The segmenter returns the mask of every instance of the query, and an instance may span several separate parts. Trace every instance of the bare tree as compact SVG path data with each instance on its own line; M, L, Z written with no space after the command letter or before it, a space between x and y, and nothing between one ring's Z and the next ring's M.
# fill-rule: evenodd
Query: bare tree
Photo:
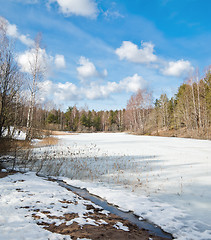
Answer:
M0 19L0 137L2 137L3 131L5 126L10 126L15 118L13 115L15 111L13 109L17 103L17 95L20 89L21 85L21 81L22 75L19 71L15 58L13 49L13 45L9 39L6 34L7 26L3 19Z
M202 128L201 111L201 106L200 93L200 89L199 76L199 72L197 68L196 74L197 88L198 105L198 114L199 128Z
M145 129L149 114L151 106L151 93L150 93L145 89L143 90L139 89L136 94L132 95L127 105L127 113L130 130L132 130L136 132L140 132L143 134L145 133Z
M44 77L46 73L47 69L47 62L45 50L41 48L41 34L38 34L35 40L35 41L34 45L32 49L30 49L28 57L28 66L29 68L27 69L28 73L29 81L30 101L27 119L27 124L26 139L28 140L32 138L32 129L33 125L34 109L38 82L42 80Z

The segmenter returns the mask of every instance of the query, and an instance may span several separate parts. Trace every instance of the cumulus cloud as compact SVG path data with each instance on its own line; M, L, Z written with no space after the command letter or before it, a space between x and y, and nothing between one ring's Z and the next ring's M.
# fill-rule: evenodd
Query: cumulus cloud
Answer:
M54 62L56 66L57 69L62 69L66 67L66 64L64 56L62 55L57 54L55 57Z
M88 88L82 88L81 91L86 98L90 100L100 99L104 99L109 97L111 93L117 92L119 91L118 87L118 83L114 82L108 82L107 84L103 85L99 85L93 82L92 82Z
M144 64L151 63L157 61L157 57L154 53L154 46L152 43L148 42L142 42L140 50L137 45L129 41L123 41L123 42L120 48L116 49L115 53L119 56L120 60L126 59L127 60L131 62Z
M78 87L74 84L70 82L62 83L53 83L52 81L48 80L46 80L46 81L38 83L39 93L39 99L40 99L44 102L47 100L55 100L56 98L57 103L62 102L74 100L74 101L80 99L81 96L79 95L80 91Z
M139 74L135 74L131 77L128 77L119 82L120 89L121 88L129 92L136 92L140 89L144 88L146 84L146 83L142 76L137 75Z
M21 71L27 73L31 73L34 71L35 65L36 67L38 72L39 72L47 76L51 75L53 70L60 70L65 68L66 67L66 63L65 59L63 55L56 54L55 57L52 56L48 54L47 53L45 49L39 48L38 51L34 48L30 48L32 49L27 50L24 52L19 54L16 59ZM35 60L36 62L36 54L38 58L37 61L37 66L35 62ZM53 69L53 66L57 67L55 68L57 69Z
M26 51L22 53L17 57L17 61L20 67L22 72L31 73L34 69L35 65L37 68L37 70L46 73L47 69L48 71L48 66L52 60L52 57L47 55L45 49L38 48L38 53L35 51L37 50L33 48L31 49ZM37 55L38 59L36 60L36 55ZM38 64L36 64L36 62L34 62L37 61Z
M192 73L194 69L190 62L182 59L182 60L175 61L171 61L167 63L165 68L160 70L163 75L169 76L172 76L179 77L185 74L190 74Z
M10 24L8 20L2 17L0 17L0 21L2 25L3 24L6 28L6 32L8 36L19 39L24 45L31 46L34 44L34 41L27 36L29 35L24 35L19 33L16 25L14 24Z
M16 38L17 36L18 38L18 34L17 27L15 24L9 24L9 22L7 22L7 33L8 35Z
M98 73L95 66L91 61L90 63L90 60L82 56L81 56L79 60L79 64L82 65L78 67L77 70L79 77L80 78L82 79L96 76L98 75Z
M97 2L96 4L95 0L49 0L49 4L51 4L55 2L59 5L60 9L61 12L66 15L74 15L86 17L95 18L97 17L98 13Z
M84 81L89 78L97 77L102 78L107 76L108 74L107 70L105 68L104 71L102 73L98 71L97 70L94 64L88 59L82 56L81 56L79 60L80 67L77 67L78 76L81 81Z
M66 99L70 100L77 99L81 96L79 95L78 94L78 89L76 85L70 82L65 82L67 83L62 84L64 83L59 83L55 86L58 88L54 91L54 95L57 100L65 101Z
M142 77L137 74L134 74L133 76L125 78L118 83L116 82L107 82L107 84L103 85L97 85L97 84L93 82L90 84L90 88L82 89L82 91L87 99L92 99L90 100L98 99L107 98L113 93L122 92L126 91L127 92L132 92L132 93L136 92L140 89L144 87L146 82L145 81Z
M187 75L192 73L194 69L194 68L189 61L181 59L182 60L175 61L171 61L169 62L164 59L160 58L154 54L154 46L152 43L148 42L142 42L141 47L142 48L138 48L138 46L133 43L129 41L123 41L121 47L116 49L115 53L119 56L120 60L126 59L127 60L131 62L143 64L147 64L152 63L149 65L155 69L158 69L162 74L168 76L179 77Z
M126 92L130 92L134 93L145 86L145 82L143 78L137 74L133 75L135 76L128 77L124 79L119 82L108 82L103 85L98 84L95 82L91 82L88 86L84 87L85 86L79 86L79 87L74 84L70 82L62 83L53 83L52 81L48 80L38 84L40 96L38 97L44 101L47 99L52 100L56 98L57 102L74 101L84 99L92 100L109 98L113 93Z

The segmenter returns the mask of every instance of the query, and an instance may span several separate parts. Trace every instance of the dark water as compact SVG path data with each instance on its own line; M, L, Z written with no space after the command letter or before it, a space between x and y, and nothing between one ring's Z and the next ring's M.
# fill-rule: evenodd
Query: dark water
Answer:
M60 180L57 180L58 184L63 187L74 192L80 196L86 199L91 201L97 205L110 212L136 225L141 229L143 229L147 230L150 234L168 239L173 239L172 235L163 231L160 227L153 224L145 220L139 220L139 217L133 214L133 212L123 212L113 205L110 204L106 201L96 196L91 194L85 189L78 188L71 185L69 185Z

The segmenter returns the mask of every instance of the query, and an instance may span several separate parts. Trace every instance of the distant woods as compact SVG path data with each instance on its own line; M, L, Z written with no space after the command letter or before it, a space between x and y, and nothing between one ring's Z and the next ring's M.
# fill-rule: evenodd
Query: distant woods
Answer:
M116 132L121 131L128 131L137 134L148 135L188 137L198 138L211 139L211 68L209 68L206 73L204 78L199 80L196 76L180 86L175 96L170 99L169 100L166 94L161 94L161 96L153 102L151 93L146 90L140 90L129 99L126 108L121 110L99 111L79 109L75 106L68 108L66 112L54 109L48 112L46 120L42 120L49 128L54 129L83 132L104 131Z
M112 132L117 132L128 131L136 134L164 136L187 137L211 139L211 69L209 69L204 78L197 80L197 78L189 80L188 82L181 85L173 98L169 99L166 94L161 94L161 96L153 102L151 93L146 90L140 90L129 99L126 108L121 110L99 111L92 110L92 111L81 108L80 109L75 106L69 107L65 112L60 109L53 109L48 111L42 106L35 105L34 109L35 115L34 113L33 125L35 129L62 130L74 132L95 132L99 131ZM17 122L22 126L26 126L27 106L23 105L19 105L19 110L22 114L18 116Z
M39 137L40 130L61 130L77 132L88 132L103 131L114 132L125 131L132 132L136 134L170 136L189 137L211 139L211 67L209 67L204 76L199 78L197 74L181 85L178 89L177 93L170 100L164 92L158 99L153 100L152 95L147 89L141 89L131 96L125 108L121 110L99 111L83 109L76 106L71 106L65 111L54 107L50 109L43 105L37 104L36 99L36 95L39 90L36 84L44 78L46 67L44 61L39 59L41 59L40 36L36 39L31 53L34 58L29 61L30 70L24 75L17 64L13 44L7 36L4 24L1 21L0 26L0 139L6 128L7 135L12 135L11 129L24 129L27 133L26 138Z

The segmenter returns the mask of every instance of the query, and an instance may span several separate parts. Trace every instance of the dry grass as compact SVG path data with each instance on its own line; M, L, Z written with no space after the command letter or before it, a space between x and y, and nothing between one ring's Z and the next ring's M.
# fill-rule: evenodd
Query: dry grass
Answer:
M70 133L63 131L52 131L51 134L54 135L75 135L78 133Z
M157 131L153 131L145 135L155 136L168 137L172 137L187 138L200 139L211 140L211 126L209 129L205 129L204 132L201 130L199 131L195 129L193 130L189 130L185 127L177 130L165 128L162 128ZM136 135L140 135L137 133L132 133L132 134Z
M29 141L17 140L9 138L1 138L0 141L0 154L5 154L16 151L18 149L26 149L30 148L30 143Z
M49 146L56 145L58 142L58 138L52 137L47 137L41 140L41 141L36 144L36 146L42 147L43 146Z
M32 148L33 148L33 146L30 141L23 140L19 140L8 138L0 138L0 155L8 154L11 153L15 152L19 150L26 150ZM48 146L55 145L58 143L58 139L54 137L46 137L36 144L36 146L42 147L43 146Z

